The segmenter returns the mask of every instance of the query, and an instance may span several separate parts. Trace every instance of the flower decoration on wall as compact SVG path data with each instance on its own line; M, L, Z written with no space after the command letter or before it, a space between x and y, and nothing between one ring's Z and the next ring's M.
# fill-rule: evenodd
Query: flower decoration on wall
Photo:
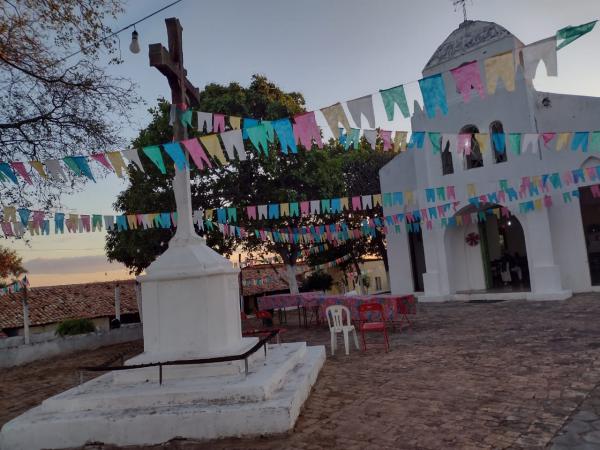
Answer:
M466 236L465 241L469 246L473 247L478 245L480 240L480 235L474 232L471 232Z

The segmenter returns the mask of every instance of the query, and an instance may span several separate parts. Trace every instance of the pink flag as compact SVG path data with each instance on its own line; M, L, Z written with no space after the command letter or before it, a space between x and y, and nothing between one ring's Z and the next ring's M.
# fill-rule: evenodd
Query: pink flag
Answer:
M1 222L2 232L3 230L4 235L8 237L14 235L11 224L10 222Z
M432 221L427 221L426 225L428 230L432 230L433 226L433 225Z
M321 139L320 130L316 122L314 112L309 112L300 115L294 116L294 123L293 128L295 140L305 147L307 151L310 150L313 144L313 138L319 148L323 149L323 144Z
M463 153L463 152L467 155L471 155L471 148L472 134L459 134L458 137L458 153Z
M501 190L497 192L497 196L498 200L500 203L504 203L506 200L505 191L503 190Z
M427 209L421 209L421 215L425 220L429 220L428 215Z
M502 216L506 218L509 218L510 216L510 212L508 208L504 207L502 207L501 210Z
M383 151L388 151L392 149L393 148L391 139L392 131L382 130L380 130L380 136L383 141Z
M594 185L590 186L591 191L594 198L600 198L600 185Z
M565 171L562 176L564 184L565 184L568 186L573 183L573 180L571 171Z
M33 183L27 171L23 162L11 162L10 164L28 184L32 185Z
M247 209L247 215L249 219L256 219L257 215L256 217L257 211L256 206L248 206Z
M92 154L91 157L98 162L108 169L112 171L114 171L113 167L107 159L106 155L103 153L99 153L101 154Z
M552 198L552 197L547 195L545 196L544 197L544 206L547 208L551 207L553 205Z
M91 227L90 216L88 215L80 215L80 217L83 229L87 232L89 232L91 231Z
M463 215L462 216L463 220L463 224L466 225L472 224L471 223L471 218L470 214L465 214Z
M552 132L548 132L546 133L542 133L542 138L545 146L547 147L548 143L556 136L556 133Z
M455 81L457 89L462 95L465 102L469 102L472 88L478 91L480 98L485 98L484 88L480 73L478 61L473 61L451 70L451 72Z
M451 200L456 200L455 193L455 187L453 186L447 186L446 189L446 194L448 199Z
M592 181L596 180L597 176L597 172L596 167L587 167L585 170L585 172L590 181Z
M33 211L33 214L32 221L34 225L34 226L38 226L38 227L42 225L44 220L45 214L43 211Z
M352 209L355 211L362 210L361 199L361 197L359 196L354 196L356 197L352 197Z
M439 205L437 208L438 212L438 215L441 217L445 217L445 209L443 205Z
M308 201L304 201L300 203L301 215L309 215L310 213L310 202Z
M204 150L196 138L186 140L180 142L183 144L188 151L193 160L196 165L200 170L204 170L205 166L211 169L212 165L210 161Z
M225 130L225 116L222 114L213 114L213 132L217 133L220 132L224 132Z

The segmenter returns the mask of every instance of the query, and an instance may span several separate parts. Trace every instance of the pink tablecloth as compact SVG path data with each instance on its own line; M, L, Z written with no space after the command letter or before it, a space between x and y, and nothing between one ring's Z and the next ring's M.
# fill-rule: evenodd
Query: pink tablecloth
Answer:
M317 293L302 293L298 294L281 294L269 296L265 296L258 299L259 310L266 310L279 309L289 307L305 307L307 308L319 306L319 312L324 319L327 306L339 304L346 306L350 309L353 320L359 320L358 306L363 303L377 303L382 304L387 320L393 321L397 321L399 314L416 314L416 302L414 296L410 295L404 296L382 295L356 295L352 296L336 295L329 295Z

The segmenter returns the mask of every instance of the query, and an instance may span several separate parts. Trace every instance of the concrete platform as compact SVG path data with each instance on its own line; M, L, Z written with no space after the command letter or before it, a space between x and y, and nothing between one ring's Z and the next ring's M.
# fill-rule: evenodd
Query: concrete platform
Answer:
M114 373L109 373L46 400L39 406L5 424L0 433L0 448L8 450L75 447L92 442L119 445L148 445L161 443L176 437L182 437L205 440L231 436L250 436L286 432L292 428L325 360L324 346L307 347L304 342L269 345L266 359L255 360L251 366L249 375L235 374L224 376L203 376L200 368L197 378L167 379L161 387L153 378L144 383L116 383Z

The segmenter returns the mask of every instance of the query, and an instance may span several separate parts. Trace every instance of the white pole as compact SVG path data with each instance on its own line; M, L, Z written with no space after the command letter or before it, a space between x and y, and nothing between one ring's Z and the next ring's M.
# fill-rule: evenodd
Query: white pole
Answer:
M29 316L29 310L27 298L27 287L25 286L23 290L22 302L23 306L23 313L24 335L24 343L29 346L30 343L30 339Z
M142 304L142 301L141 284L136 281L135 286L135 292L138 309L140 320L143 324Z
M116 319L120 321L120 286L118 283L115 288L115 315Z

